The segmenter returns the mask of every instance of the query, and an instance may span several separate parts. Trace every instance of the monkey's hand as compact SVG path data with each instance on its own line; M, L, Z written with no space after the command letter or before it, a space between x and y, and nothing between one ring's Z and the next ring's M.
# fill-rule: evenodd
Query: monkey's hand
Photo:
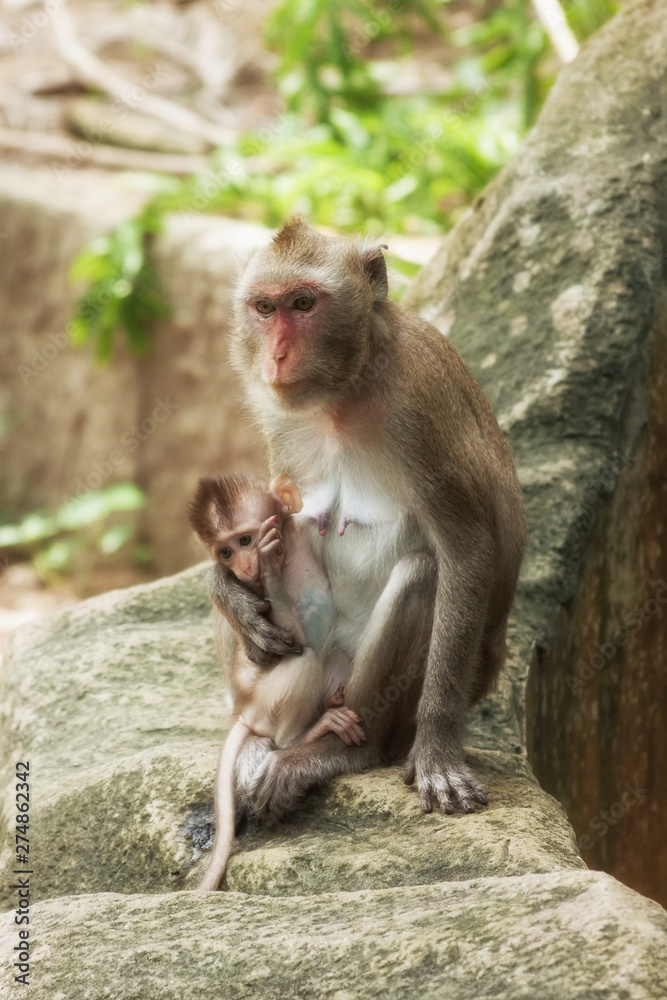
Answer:
M369 767L378 766L381 762L381 754L369 739L360 745L346 745L336 733L328 732L309 743L301 742L288 748L268 753L255 775L254 784L249 797L249 808L256 818L269 822L283 819L294 811L310 789L317 786L339 774L361 771Z
M305 733L300 742L305 743L312 742L329 732L335 733L348 746L354 745L361 746L366 740L366 735L362 727L362 719L348 707L333 707L325 711L319 720Z
M452 753L452 748L440 746L433 742L420 741L418 734L409 756L404 777L405 783L411 785L416 781L422 812L427 813L432 812L434 805L446 813L453 813L457 807L468 813L475 812L479 804L483 806L488 805L488 798L463 760L461 752Z
M230 575L221 573L214 567L209 580L211 598L220 612L225 616L243 644L247 656L254 663L260 666L271 666L277 657L301 654L303 649L293 636L276 625L267 616L270 606L269 602L255 594Z
M274 515L263 522L258 531L257 542L260 564L260 569L263 576L265 575L280 579L282 575L282 570L284 559L284 549L282 535L278 525L278 516Z

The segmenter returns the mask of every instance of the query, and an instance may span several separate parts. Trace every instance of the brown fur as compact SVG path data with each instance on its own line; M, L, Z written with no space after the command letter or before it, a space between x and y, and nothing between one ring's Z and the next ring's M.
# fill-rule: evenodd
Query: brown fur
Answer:
M468 707L492 686L504 662L506 626L525 542L525 521L521 494L511 455L486 398L452 345L435 327L386 298L386 273L380 248L362 248L317 234L301 219L285 225L272 244L252 257L239 287L232 359L241 373L266 435L272 467L298 480L308 506L328 491L332 499L320 522L331 525L321 542L321 558L327 565L337 610L354 646L348 703L364 717L369 738L364 748L342 748L329 739L269 756L253 794L256 811L278 815L292 809L305 789L335 774L387 760L411 743L406 779L417 783L422 809L463 807L468 812L487 800L464 762L461 742ZM266 335L273 327L253 313L253 295L274 301L284 327L295 330L298 381L284 386L265 363ZM234 622L258 657L277 647L262 633L256 616L233 592L221 597L219 609ZM316 287L317 303L310 319L292 314L291 297L306 281ZM358 524L347 528L355 543L336 538L335 523L356 503ZM384 695L397 677L402 680L403 698L392 702ZM403 614L409 604L426 609L426 618ZM418 550L428 558L418 571L413 560Z

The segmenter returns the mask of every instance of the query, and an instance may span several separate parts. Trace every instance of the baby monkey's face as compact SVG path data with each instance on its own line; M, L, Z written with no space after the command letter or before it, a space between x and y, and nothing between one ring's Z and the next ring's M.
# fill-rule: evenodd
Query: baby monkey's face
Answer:
M261 593L262 555L269 530L274 527L281 533L284 522L284 508L270 494L264 497L249 496L240 503L235 514L234 522L225 533L220 533L214 548L214 556L241 581Z

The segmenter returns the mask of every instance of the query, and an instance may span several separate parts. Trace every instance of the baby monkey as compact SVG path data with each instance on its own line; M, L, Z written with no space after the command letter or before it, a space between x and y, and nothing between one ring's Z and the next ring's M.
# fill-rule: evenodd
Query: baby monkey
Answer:
M213 852L199 890L214 890L220 886L234 842L235 813L234 794L236 760L248 736L268 737L278 749L313 741L329 732L335 733L348 745L361 745L366 739L359 716L343 705L346 684L341 656L331 656L333 667L325 671L322 658L333 619L333 608L328 579L318 564L308 538L308 524L300 524L290 516L300 511L303 503L297 486L285 475L277 476L269 486L254 476L231 474L221 477L201 477L190 507L190 522L216 561L214 572L230 573L257 595L269 603L272 622L293 636L300 653L287 655L271 667L258 666L248 658L238 640L232 658L220 656L232 694L234 722L221 751L215 786L216 839Z

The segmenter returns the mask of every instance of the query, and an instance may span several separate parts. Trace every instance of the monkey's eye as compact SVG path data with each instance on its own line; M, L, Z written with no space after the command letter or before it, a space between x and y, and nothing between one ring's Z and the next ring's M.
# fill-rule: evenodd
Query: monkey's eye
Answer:
M293 303L293 308L298 311L309 311L315 304L315 296L309 293L308 293L297 296Z
M275 311L275 306L270 300L264 299L259 299L254 302L254 306L257 312L258 312L262 315L269 315Z
M223 547L218 550L218 556L225 561L228 561L232 556L232 552L231 548L227 547Z
M252 534L243 534L239 539L239 544L244 547L250 545L252 541Z

